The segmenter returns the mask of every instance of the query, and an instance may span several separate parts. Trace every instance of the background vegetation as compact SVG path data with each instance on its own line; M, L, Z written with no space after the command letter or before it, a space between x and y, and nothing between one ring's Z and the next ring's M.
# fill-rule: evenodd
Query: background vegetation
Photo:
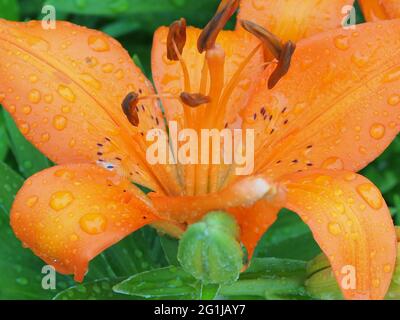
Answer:
M26 178L52 164L21 135L7 113L0 108L0 295L0 299L83 299L190 298L194 299L219 297L260 299L279 298L311 299L303 286L306 276L306 262L321 253L307 226L293 213L285 211L280 214L278 221L259 243L251 268L243 274L237 283L219 288L212 286L203 286L180 269L176 257L177 241L158 234L150 228L140 230L106 251L92 262L84 284L76 286L71 277L57 275L57 290L43 290L41 286L43 262L37 258L28 250L23 248L10 229L8 215L14 196ZM0 0L0 17L21 21L42 18L41 9L45 3L53 4L57 10L57 20L65 20L102 30L119 40L135 59L140 60L146 74L150 77L149 59L153 32L160 25L168 25L172 20L185 16L189 24L201 27L206 24L217 6L218 0L52 0L46 2L42 0ZM363 171L382 191L397 224L400 224L400 139L398 138L382 156ZM113 286L128 278L128 280L119 285L112 290ZM362 22L362 16L358 11L358 20Z

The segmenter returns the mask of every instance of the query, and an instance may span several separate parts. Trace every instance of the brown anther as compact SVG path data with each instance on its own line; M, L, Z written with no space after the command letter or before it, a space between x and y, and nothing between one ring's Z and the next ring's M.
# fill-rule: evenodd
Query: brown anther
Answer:
M139 99L139 98L138 94L134 92L130 92L124 99L121 105L124 113L125 114L132 125L137 126L139 125L139 118L137 110L137 106Z
M226 24L238 8L240 0L222 0L215 15L206 26L201 33L198 39L197 46L200 53L210 49L215 45L215 42L220 31L224 28Z
M268 30L257 24L247 20L242 20L241 23L242 27L247 31L257 37L272 54L276 59L279 59L283 50L283 45L280 39Z
M296 48L296 44L290 41L288 41L288 42L284 44L283 49L279 58L278 61L277 67L275 69L272 73L268 81L268 88L271 89L279 82L282 77L286 75L289 70L291 62L291 59Z
M199 93L192 93L182 92L180 95L181 101L185 104L191 107L196 107L205 104L209 103L211 100L209 96L203 95Z
M183 17L179 20L175 21L170 25L168 34L167 39L167 58L170 60L178 61L179 59L177 52L178 51L181 55L186 42L186 21Z

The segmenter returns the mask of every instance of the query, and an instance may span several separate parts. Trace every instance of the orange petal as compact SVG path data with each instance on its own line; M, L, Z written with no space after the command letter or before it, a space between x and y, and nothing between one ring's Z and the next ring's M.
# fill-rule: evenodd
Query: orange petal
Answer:
M329 259L338 282L344 295L348 299L383 299L390 284L396 257L396 236L390 213L380 192L372 183L362 176L350 172L323 170L314 170L309 172L297 174L288 177L283 183L287 189L287 208L298 213L303 220L311 229L315 239Z
M342 8L347 5L353 5L354 0L332 0L328 1L312 0L303 1L293 0L275 1L277 0L242 0L238 16L238 20L249 20L263 26L278 36L285 41L291 40L296 41L327 30L340 27L347 13L342 13Z
M248 260L250 261L258 242L263 235L276 220L280 209L265 200L257 201L253 206L247 208L245 207L239 207L228 209L228 211L235 216L239 224L241 232L240 233L240 237L241 241L247 250L248 256Z
M143 101L143 107L139 108L139 128L133 127L128 121L121 108L122 101L129 92L134 91L145 95L154 93L152 86L142 73L133 63L130 57L117 41L98 31L92 30L66 22L58 21L55 29L44 30L40 21L17 23L0 20L0 53L3 58L0 61L0 95L3 99L2 103L12 115L24 135L36 146L52 160L58 164L91 162L102 159L124 169L124 174L129 175L140 183L156 189L156 184L147 172L143 142L140 132L163 123L161 112L154 102ZM115 157L123 160L115 161Z
M152 56L152 65L153 77L157 91L161 94L171 94L175 96L179 96L181 92L189 90L185 86L183 73L180 62L168 60L166 41L168 33L168 28L162 27L155 32L153 43ZM225 87L232 78L236 71L240 69L240 63L244 61L249 54L252 48L256 46L257 42L252 35L243 33L228 31L221 31L218 37L216 43L221 45L225 52L224 81ZM208 81L202 83L207 85L202 88L201 79L206 79L202 74L205 59L205 55L198 52L197 45L197 40L202 30L190 27L187 30L187 35L186 44L183 51L182 57L187 67L190 80L190 89L191 93L198 93L207 94L209 90L210 77L208 76ZM240 74L238 82L234 87L230 96L226 115L230 115L227 120L229 122L233 121L239 108L245 105L251 93L251 85L260 74L262 70L261 65L263 63L261 50L260 49L243 70ZM183 124L183 107L180 100L162 99L168 120L176 120L178 123ZM206 68L204 74L208 75L208 71ZM201 127L201 123L197 125Z
M359 3L364 15L364 16L367 21L373 21L398 18L400 17L400 4L398 0L359 0Z
M77 281L82 281L88 266L89 261L104 250L142 226L151 223L157 219L144 195L127 180L121 180L114 174L94 165L86 164L80 165L74 165L56 166L41 172L28 179L18 193L11 211L11 225L18 238L37 255L47 263L54 266L58 271L64 274L74 274Z
M356 171L360 170L382 153L398 133L400 128L400 54L400 43L395 40L400 32L400 20L392 20L359 25L355 31L340 29L322 34L300 42L294 54L289 72L272 90L266 90L266 82L260 82L257 92L243 116L245 120L244 127L256 129L256 171L266 173L273 178L286 173L318 167ZM272 70L266 70L267 78ZM257 119L253 120L256 113Z
M192 223L202 218L203 215L211 211L237 207L247 207L251 206L274 190L274 186L261 177L251 176L238 181L232 185L218 192L195 196L165 196L155 193L149 194L154 206L159 214L169 220L177 221L183 223Z

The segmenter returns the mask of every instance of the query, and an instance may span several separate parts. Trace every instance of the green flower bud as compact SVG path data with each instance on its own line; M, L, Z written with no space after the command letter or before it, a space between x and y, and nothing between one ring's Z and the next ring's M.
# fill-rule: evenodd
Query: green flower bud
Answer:
M200 221L189 226L189 227L180 240L178 252L178 259L184 269L196 278L206 284L223 284L230 283L238 279L241 270L243 266L243 252L240 244L238 240L239 230L238 226L234 218L225 212L210 212Z

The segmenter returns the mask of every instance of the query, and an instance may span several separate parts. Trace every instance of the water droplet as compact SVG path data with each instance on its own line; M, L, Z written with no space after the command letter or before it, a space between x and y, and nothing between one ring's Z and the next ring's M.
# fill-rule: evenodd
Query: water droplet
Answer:
M81 74L79 78L84 82L94 88L99 90L100 88L101 90L101 82L97 80L89 74L85 73L83 74Z
M29 80L31 83L35 83L39 80L38 79L37 75L33 75L33 74L29 76Z
M39 198L36 196L32 196L28 198L26 202L26 205L31 208L34 207L37 202Z
M265 6L264 0L252 0L252 4L254 8L254 9L258 10L262 10L266 7Z
M385 134L385 126L384 126L381 124L376 123L372 125L370 129L370 133L371 137L378 140L383 138Z
M53 125L55 129L60 130L58 131L64 130L67 125L67 118L61 115L55 115L53 119Z
M6 96L4 93L0 93L0 102L1 104L4 100Z
M360 195L367 203L370 207L377 210L381 208L383 204L383 200L381 195L379 191L375 186L370 183L366 183L359 185L357 188L357 190Z
M400 79L400 66L394 68L390 71L384 75L383 81L386 82L391 82L396 81Z
M341 170L344 168L344 164L342 160L340 158L336 157L331 157L327 159L322 163L322 168L333 170Z
M78 240L79 239L78 235L74 234L71 234L69 238L70 238L70 240L74 242Z
M106 219L102 214L94 213L88 213L90 214L85 214L80 220L80 225L83 231L84 231L89 234L93 235L98 234L105 232L107 224L107 220Z
M118 69L115 73L116 78L119 80L123 79L124 77L124 73L122 69Z
M63 85L59 85L57 90L60 95L66 100L70 102L75 102L76 98L76 97L72 90L67 86Z
M356 178L356 174L354 173L347 173L344 177L345 181L349 181L347 182L354 181Z
M328 230L330 234L331 232L331 234L336 236L337 235L341 233L341 228L339 224L335 222L330 222L328 225Z
M40 91L36 90L38 89L34 89L30 91L28 97L29 101L36 104L37 103L39 103L41 99L41 95Z
M73 179L75 175L74 172L68 169L60 169L56 171L55 171L54 175L59 178L68 179Z
M104 52L109 50L110 48L108 43L104 36L98 35L90 35L88 39L88 44L91 49L97 52Z
M47 103L51 103L53 100L53 96L51 94L48 94L44 95L44 101Z
M380 280L375 278L375 279L372 280L372 283L373 287L378 288L380 285Z
M25 115L29 115L32 111L32 110L31 106L27 105L25 106L24 106L22 110Z
M67 191L60 191L55 193L51 196L50 203L50 207L55 210L59 211L65 208L71 204L73 202L74 198L71 192Z
M102 66L102 71L105 73L109 73L113 72L114 68L114 65L111 63L107 63Z
M368 63L369 57L370 56L365 55L360 52L355 52L352 56L351 58L352 62L358 66L360 68L364 67Z
M24 122L20 124L19 127L20 130L23 135L24 135L28 134L30 130L30 126L26 123Z
M391 265L389 264L385 264L383 269L385 273L390 273L392 269Z
M321 175L319 176L315 179L315 183L319 185L325 186L329 186L332 180L332 177L324 175Z
M41 136L41 141L44 142L48 142L50 139L50 135L47 133L43 133Z
M23 277L18 277L17 279L16 277L16 282L21 285L27 285L29 283L28 279L27 279Z
M396 94L391 95L388 99L388 104L394 106L398 105L400 102L400 95Z
M349 39L347 36L343 35L340 35L336 37L335 36L334 41L335 47L339 49L340 50L347 50L349 47Z

